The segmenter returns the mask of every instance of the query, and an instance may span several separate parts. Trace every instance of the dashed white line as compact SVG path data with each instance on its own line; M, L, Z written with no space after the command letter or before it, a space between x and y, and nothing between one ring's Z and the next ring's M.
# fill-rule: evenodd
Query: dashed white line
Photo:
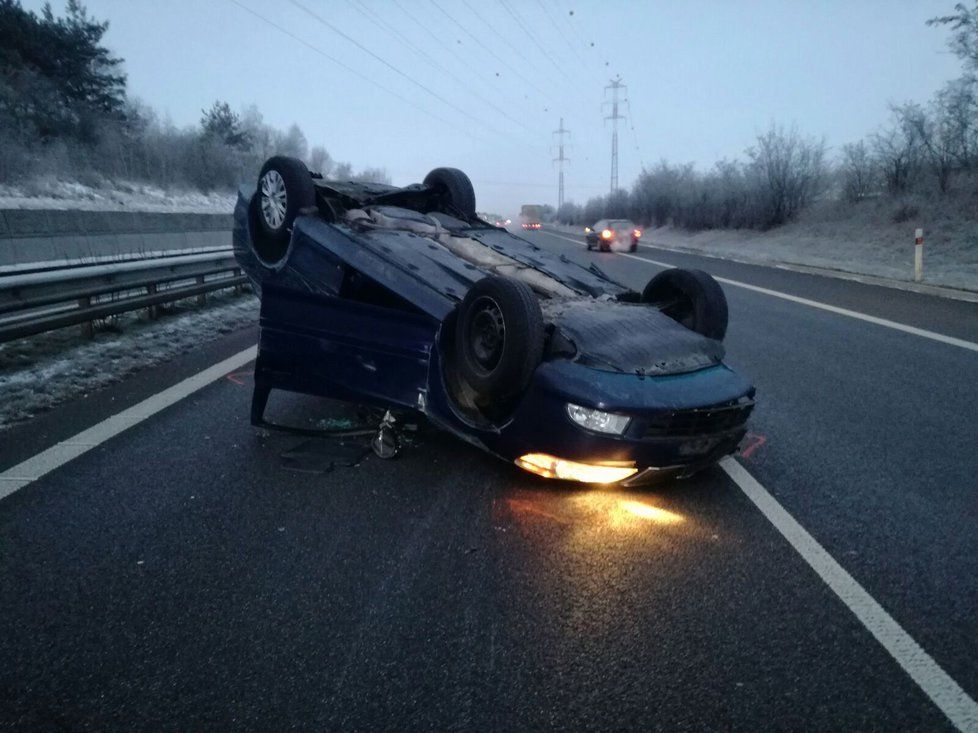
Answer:
M744 467L730 456L719 463L723 469L751 501L817 574L952 723L961 731L978 732L978 705L886 611L781 505Z
M128 429L204 387L224 375L255 359L258 347L252 346L190 377L83 431L0 473L0 500Z
M844 308L735 280L714 276L718 282L796 303L870 323L964 349L978 352L978 343L950 336ZM619 255L660 267L671 268L676 265L627 253L618 253ZM563 239L580 245L584 242L547 231L546 235Z

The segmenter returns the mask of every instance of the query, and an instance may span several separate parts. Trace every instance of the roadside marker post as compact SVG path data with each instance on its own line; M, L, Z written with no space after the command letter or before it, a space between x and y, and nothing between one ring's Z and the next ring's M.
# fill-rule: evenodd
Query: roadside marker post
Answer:
M920 283L923 279L923 229L918 227L915 231L914 264L914 280Z

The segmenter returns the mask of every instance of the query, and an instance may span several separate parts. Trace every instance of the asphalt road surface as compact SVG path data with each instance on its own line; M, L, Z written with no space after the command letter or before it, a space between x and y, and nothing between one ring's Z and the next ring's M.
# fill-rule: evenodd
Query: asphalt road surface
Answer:
M976 730L978 721L978 305L643 247L633 256L587 252L577 236L541 230L528 237L639 288L665 264L698 267L722 278L731 311L727 361L755 381L759 399L741 457L689 480L638 492L574 488L541 480L423 426L398 460L363 457L361 445L256 431L248 424L249 353L257 332L249 328L0 435L0 656L0 725L26 729L198 728L446 729ZM270 416L299 425L357 418L350 407L314 398L273 394ZM192 376L234 355L235 359L193 381Z

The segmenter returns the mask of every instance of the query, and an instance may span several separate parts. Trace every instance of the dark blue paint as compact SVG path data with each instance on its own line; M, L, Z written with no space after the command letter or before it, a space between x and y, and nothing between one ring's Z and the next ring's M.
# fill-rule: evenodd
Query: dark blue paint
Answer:
M743 425L705 436L646 436L649 422L668 412L731 402L754 394L750 384L721 363L681 374L647 376L599 368L561 357L543 361L508 421L497 426L471 420L456 405L443 379L442 328L468 287L486 274L423 238L403 232L374 232L366 235L307 216L297 221L286 261L271 268L254 257L249 241L246 202L242 196L236 213L235 248L237 257L262 294L261 333L255 375L256 387L280 389L423 413L437 425L509 461L532 451L580 461L633 461L638 468L701 465L734 450L745 432ZM585 431L568 417L567 402L628 414L632 419L624 435L612 436ZM418 247L417 263L385 254L398 247ZM589 290L605 279L580 268ZM607 280L607 292L625 292L624 288ZM538 254L527 249L521 256L536 259Z

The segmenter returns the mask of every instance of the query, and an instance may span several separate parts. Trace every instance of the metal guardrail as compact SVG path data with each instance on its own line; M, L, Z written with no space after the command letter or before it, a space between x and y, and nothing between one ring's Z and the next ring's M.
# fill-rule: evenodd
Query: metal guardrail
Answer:
M0 275L0 343L72 325L87 324L112 315L154 306L231 287L240 287L247 281L234 257L231 247L206 253L74 266L36 272Z

